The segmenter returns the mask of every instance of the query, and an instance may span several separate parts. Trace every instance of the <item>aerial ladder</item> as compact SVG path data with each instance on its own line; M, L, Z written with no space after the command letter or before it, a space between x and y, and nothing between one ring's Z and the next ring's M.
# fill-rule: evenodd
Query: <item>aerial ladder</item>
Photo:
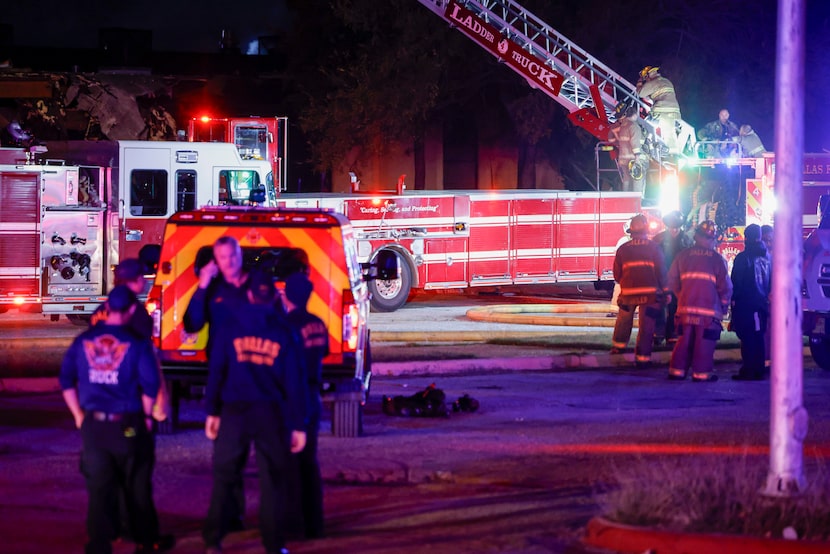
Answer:
M638 96L636 87L513 0L417 0L423 5L463 33L527 80L531 87L540 89L568 110L569 121L586 130L602 142L607 140L610 126L615 122L622 106L636 107L647 136L644 150L659 164L665 161L668 150L654 119L648 116L649 106ZM680 135L688 137L691 144L680 146L680 150L693 147L695 130L688 123L678 120Z

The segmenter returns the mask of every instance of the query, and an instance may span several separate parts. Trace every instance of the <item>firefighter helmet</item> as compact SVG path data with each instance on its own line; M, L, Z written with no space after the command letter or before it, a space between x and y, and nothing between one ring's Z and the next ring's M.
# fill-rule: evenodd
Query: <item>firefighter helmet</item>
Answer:
M650 77L654 75L659 71L659 67L647 66L641 70L639 74L640 80L645 80Z
M696 229L696 234L704 238L712 240L716 238L717 230L715 222L711 220L705 220L698 225Z
M628 230L628 234L643 233L647 232L648 228L648 222L645 216L641 214L636 214L631 220L629 224Z
M676 229L681 227L685 221L685 219L681 211L676 210L671 212L670 212L663 217L663 221L666 226L670 228Z
M631 178L637 181L641 180L645 174L645 170L642 163L636 159L630 161L628 165L629 174L631 175Z

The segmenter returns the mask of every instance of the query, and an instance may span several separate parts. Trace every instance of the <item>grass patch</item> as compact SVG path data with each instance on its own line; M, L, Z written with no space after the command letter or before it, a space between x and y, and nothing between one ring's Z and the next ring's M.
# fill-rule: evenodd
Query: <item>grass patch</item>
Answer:
M802 495L787 498L773 498L760 494L769 471L768 458L745 456L739 459L720 456L708 456L677 459L644 460L615 472L618 486L602 495L599 500L606 518L624 524L678 532L732 534L781 539L785 528L793 528L801 540L826 541L830 538L830 475L824 461L804 468L809 483Z

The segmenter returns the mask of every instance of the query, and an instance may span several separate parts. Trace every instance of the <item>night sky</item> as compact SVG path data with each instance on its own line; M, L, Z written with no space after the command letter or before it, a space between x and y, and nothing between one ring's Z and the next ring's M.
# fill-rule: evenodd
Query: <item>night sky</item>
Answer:
M247 46L259 36L270 35L287 26L287 13L281 0L249 0L239 3L222 0L200 0L196 2L181 0L136 0L132 1L108 0L39 0L34 3L17 3L0 16L0 22L13 25L14 43L19 46L94 48L98 47L98 29L110 27L151 30L153 34L153 49L163 51L217 52L222 29L229 29L237 36L241 50L247 52Z

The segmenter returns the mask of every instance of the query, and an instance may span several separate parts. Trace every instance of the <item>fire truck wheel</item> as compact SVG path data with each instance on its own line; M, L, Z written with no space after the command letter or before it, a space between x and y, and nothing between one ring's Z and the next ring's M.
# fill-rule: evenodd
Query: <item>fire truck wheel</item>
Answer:
M66 316L68 320L73 324L79 326L83 326L88 327L90 322L90 316L83 314L67 314Z
M412 270L407 260L399 253L395 252L398 259L399 277L393 280L373 280L369 282L369 290L371 294L371 306L374 311L381 312L392 312L403 306L406 302L411 291L412 281Z
M818 366L825 370L830 370L830 340L824 337L816 336L811 336L809 340L810 349L812 357Z

